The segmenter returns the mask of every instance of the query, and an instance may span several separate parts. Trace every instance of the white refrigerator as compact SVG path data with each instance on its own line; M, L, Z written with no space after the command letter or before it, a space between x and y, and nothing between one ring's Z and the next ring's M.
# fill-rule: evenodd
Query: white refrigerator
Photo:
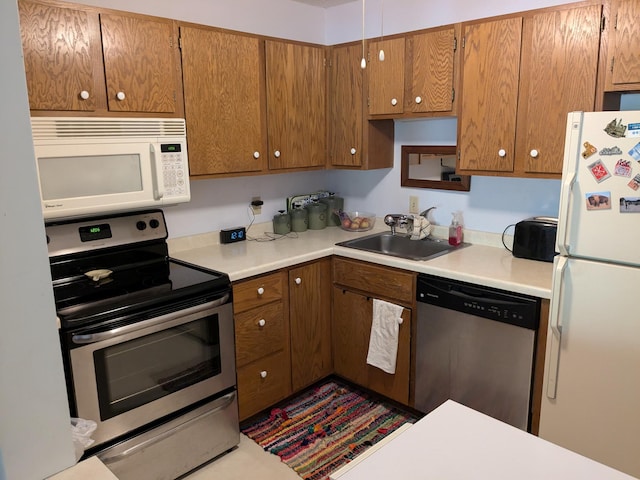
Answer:
M543 438L636 477L640 477L640 111L572 112L568 117L556 247L559 254L555 257L539 435Z

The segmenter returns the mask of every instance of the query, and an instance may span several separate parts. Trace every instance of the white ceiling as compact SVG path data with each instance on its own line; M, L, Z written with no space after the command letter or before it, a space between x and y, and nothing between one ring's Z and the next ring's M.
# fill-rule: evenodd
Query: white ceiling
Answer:
M354 2L359 0L294 0L294 1L324 8L332 7L338 5Z

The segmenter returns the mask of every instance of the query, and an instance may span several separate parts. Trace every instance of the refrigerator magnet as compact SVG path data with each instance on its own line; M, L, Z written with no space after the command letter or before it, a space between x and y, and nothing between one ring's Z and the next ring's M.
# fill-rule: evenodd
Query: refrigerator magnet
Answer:
M603 162L601 160L597 160L597 161L589 165L588 167L596 180L599 183L610 177L610 174Z
M626 132L627 126L622 124L622 119L618 120L614 118L603 130L609 135L616 138L620 138L624 137Z
M634 146L631 150L629 150L628 154L637 161L640 161L640 142Z
M627 137L640 137L640 123L629 123L627 127Z
M611 209L611 202L610 200L611 196L611 192L594 192L586 194L586 206L587 210L596 210Z
M606 147L600 150L599 154L605 156L617 155L621 155L622 154L622 150L617 146L612 146L614 147Z
M620 213L640 213L640 197L620 197Z
M640 187L640 174L636 174L627 185L635 191L637 191Z
M597 148L588 142L584 142L583 147L584 145L585 150L582 153L582 157L586 159L597 152Z
M627 177L631 177L632 169L631 161L622 159L619 159L616 164L614 170L614 175L619 176Z

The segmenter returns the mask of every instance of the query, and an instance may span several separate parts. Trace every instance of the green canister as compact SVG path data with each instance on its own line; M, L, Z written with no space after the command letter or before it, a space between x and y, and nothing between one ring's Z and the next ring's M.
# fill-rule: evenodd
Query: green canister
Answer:
M308 211L303 208L295 208L290 211L291 221L291 230L294 232L305 232L308 228Z
M283 210L279 210L279 212L273 218L273 229L275 234L286 235L291 231L291 224L290 215Z
M334 211L343 210L344 202L343 198L335 196L332 192L329 197L325 197L320 199L319 201L327 205L327 226L341 226L341 221L339 217Z
M308 213L309 218L308 223L308 228L312 230L318 230L326 228L327 222L327 205L323 203L311 203L306 206Z

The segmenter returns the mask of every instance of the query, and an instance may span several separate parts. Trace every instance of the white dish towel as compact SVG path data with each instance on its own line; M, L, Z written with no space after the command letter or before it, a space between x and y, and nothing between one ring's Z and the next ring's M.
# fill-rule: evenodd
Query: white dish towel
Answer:
M399 326L402 322L402 317L403 307L378 299L373 299L373 312L372 325L367 359L367 363L380 369L387 373L391 374L395 374L398 345Z

